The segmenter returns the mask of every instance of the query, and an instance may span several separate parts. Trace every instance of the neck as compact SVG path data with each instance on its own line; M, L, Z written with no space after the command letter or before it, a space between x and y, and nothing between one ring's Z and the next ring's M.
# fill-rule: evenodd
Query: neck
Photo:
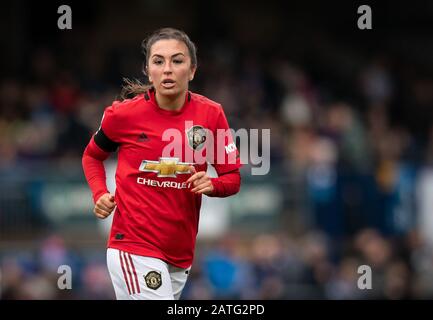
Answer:
M176 111L181 109L183 105L184 105L186 92L184 92L178 95L173 97L160 95L159 92L155 92L155 98L158 105L161 109L169 110L172 111Z

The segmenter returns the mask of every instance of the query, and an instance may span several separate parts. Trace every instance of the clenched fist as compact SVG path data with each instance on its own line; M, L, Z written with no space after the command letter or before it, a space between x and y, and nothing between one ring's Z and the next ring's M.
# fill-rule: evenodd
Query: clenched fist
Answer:
M105 193L98 199L96 203L93 211L97 218L104 219L110 215L116 206L116 202L114 200L114 196L109 193Z

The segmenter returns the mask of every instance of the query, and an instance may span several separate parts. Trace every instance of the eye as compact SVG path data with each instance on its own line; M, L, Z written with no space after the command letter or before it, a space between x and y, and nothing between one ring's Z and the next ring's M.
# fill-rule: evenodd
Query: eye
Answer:
M183 60L181 59L175 59L172 61L176 64L180 64L183 63Z
M156 65L160 65L164 62L163 61L162 59L157 59L153 60L153 63Z

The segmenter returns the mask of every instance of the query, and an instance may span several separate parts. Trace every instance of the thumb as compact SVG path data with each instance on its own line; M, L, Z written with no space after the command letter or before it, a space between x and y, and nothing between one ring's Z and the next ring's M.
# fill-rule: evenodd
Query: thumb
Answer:
M114 196L110 194L109 199L111 202L114 202Z
M194 166L192 165L188 166L190 167L191 173L191 174L195 174L197 172Z

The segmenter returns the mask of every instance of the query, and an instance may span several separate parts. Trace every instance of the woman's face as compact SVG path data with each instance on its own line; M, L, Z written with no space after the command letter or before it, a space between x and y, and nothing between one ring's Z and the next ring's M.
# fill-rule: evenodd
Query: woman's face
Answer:
M152 45L148 62L147 71L149 80L153 85L155 89L159 94L167 96L176 96L185 92L188 88L189 81L193 79L196 68L191 66L191 60L188 49L184 42L173 39L159 40Z

